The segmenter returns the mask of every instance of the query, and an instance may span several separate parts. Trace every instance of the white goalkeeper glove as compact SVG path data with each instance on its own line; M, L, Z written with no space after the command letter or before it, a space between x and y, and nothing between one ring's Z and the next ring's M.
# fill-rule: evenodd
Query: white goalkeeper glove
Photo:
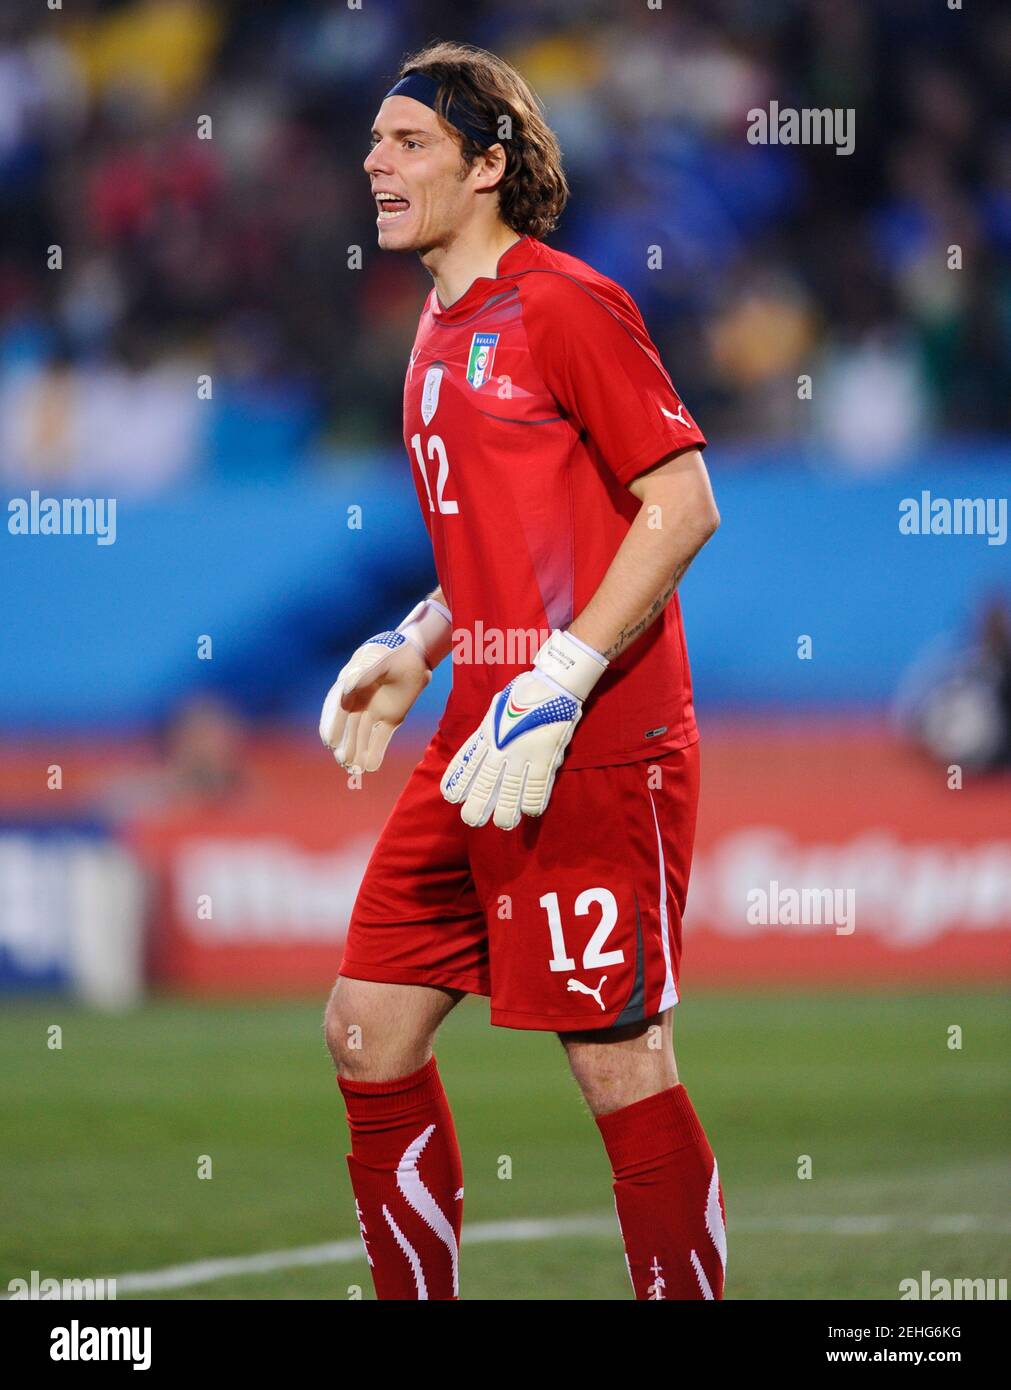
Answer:
M375 634L354 652L328 693L323 707L318 730L323 743L332 749L337 763L355 773L377 771L393 734L431 678L431 670L451 649L451 614L436 600L426 599L417 604L396 629Z
M441 781L442 794L451 804L462 804L461 819L470 826L484 825L493 814L495 826L507 830L514 828L523 815L540 816L547 806L556 773L582 713L582 705L609 664L604 657L572 634L556 629L538 651L533 669L517 677L494 697L482 723L451 760Z

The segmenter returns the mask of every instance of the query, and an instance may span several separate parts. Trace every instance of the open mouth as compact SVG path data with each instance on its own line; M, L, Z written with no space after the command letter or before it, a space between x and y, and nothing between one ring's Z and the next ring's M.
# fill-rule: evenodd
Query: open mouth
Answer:
M408 200L400 195L386 192L380 192L375 194L378 211L377 221L381 224L386 224L399 217L409 210L410 204Z

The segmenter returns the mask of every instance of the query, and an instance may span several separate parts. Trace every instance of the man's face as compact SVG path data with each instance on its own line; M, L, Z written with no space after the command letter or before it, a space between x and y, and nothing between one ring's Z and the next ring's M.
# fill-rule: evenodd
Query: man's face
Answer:
M377 201L378 243L383 250L423 252L447 243L475 211L476 194L470 174L463 178L459 143L442 128L435 112L415 99L398 95L384 99L372 133L372 149L363 164ZM379 198L380 193L394 197Z

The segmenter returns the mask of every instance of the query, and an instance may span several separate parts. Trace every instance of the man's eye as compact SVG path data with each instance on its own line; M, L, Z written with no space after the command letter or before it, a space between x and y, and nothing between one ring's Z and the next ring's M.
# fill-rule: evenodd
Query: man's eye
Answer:
M407 147L412 148L420 148L419 142L410 139L408 139L404 142Z

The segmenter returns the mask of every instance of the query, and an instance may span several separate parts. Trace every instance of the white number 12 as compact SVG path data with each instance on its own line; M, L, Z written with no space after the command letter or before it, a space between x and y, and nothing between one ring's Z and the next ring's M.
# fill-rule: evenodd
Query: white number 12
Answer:
M612 892L604 888L589 888L580 893L574 904L574 911L577 916L587 915L594 903L601 907L601 918L583 952L582 970L594 970L625 962L623 949L608 951L602 949L617 921L618 913L616 900ZM567 955L557 893L551 892L540 897L539 904L547 913L552 946L550 969L555 972L570 972L576 969L574 959Z
M438 458L439 466L436 482L436 489L439 512L446 514L458 514L459 506L457 501L444 499L444 489L448 479L449 467L444 441L437 435L431 435L428 440L427 451L429 461ZM416 433L411 439L411 445L415 453L424 483L430 510L436 510L433 500L426 469L425 458L422 451L420 433Z

